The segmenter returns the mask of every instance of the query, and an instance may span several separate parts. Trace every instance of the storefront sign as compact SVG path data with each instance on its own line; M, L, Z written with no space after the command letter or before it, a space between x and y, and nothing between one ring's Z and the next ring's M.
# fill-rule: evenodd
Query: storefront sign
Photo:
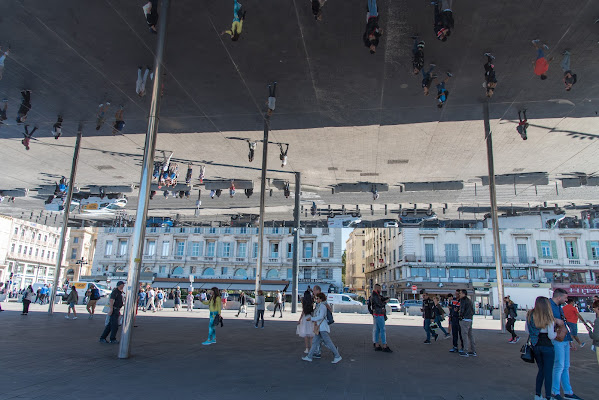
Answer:
M523 283L515 282L504 282L504 287L509 287L530 288L552 288L551 284L547 283L541 283L521 282ZM489 286L496 287L497 283L496 282L492 282Z
M572 284L569 288L568 293L574 295L599 295L599 285L584 285Z

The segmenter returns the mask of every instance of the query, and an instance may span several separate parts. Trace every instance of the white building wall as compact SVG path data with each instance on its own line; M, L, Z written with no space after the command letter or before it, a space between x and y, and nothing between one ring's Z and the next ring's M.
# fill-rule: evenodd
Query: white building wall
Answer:
M10 217L2 216L0 220L0 258L5 266L2 280L7 281L12 271L13 275L13 287L19 289L33 283L52 283L54 279L56 266L56 258L59 257L58 246L61 228L54 227ZM69 232L67 230L67 241ZM10 227L6 230L10 222Z
M192 274L197 277L232 278L239 279L254 278L257 259L253 254L254 244L258 242L257 228L246 228L246 232L240 228L147 228L144 243L144 251L142 271L151 272L157 277L186 277ZM316 281L334 285L338 291L342 290L342 234L340 229L313 228L310 233L300 233L300 254L299 277L300 285L303 281L314 284ZM131 228L102 228L98 234L97 249L93 264L93 274L111 276L125 274L131 250ZM265 228L262 279L291 280L292 255L288 253L289 245L293 245L293 237L289 228ZM312 258L302 258L303 243L308 241L313 243ZM331 244L329 257L318 257L319 245ZM200 242L201 256L192 256L192 242ZM247 243L245 258L237 253L240 241ZM119 254L119 241L127 240L127 252L123 255ZM149 255L147 243L149 239L155 241L155 255ZM213 256L208 255L208 242L216 242ZM177 241L185 241L183 254L178 253ZM112 240L112 253L106 256L106 243ZM167 255L163 255L163 242L169 242L169 250ZM273 243L278 243L278 254L273 254ZM223 252L227 243L230 247L229 257ZM310 279L305 277L305 269L310 271Z

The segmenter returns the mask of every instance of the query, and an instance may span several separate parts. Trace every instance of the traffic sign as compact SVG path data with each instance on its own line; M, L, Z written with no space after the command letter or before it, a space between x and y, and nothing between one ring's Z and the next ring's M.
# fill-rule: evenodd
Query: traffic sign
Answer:
M412 288L412 294L417 294L417 287L416 285L412 285L411 290Z

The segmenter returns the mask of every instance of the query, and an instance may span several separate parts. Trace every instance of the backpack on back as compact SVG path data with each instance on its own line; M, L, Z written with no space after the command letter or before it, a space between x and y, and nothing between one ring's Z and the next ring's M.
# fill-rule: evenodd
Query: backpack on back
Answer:
M327 311L326 315L327 323L330 325L335 323L333 316L333 314L329 307L327 305Z

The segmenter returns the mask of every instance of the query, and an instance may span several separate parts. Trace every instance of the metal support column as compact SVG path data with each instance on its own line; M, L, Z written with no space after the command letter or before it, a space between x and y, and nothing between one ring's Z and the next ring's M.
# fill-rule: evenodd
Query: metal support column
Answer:
M132 238L133 242L128 263L128 276L125 290L126 296L121 337L118 354L118 358L129 358L133 324L137 302L140 271L142 262L143 244L145 233L149 200L150 187L152 176L160 109L164 48L165 44L167 23L170 0L162 0L159 16L157 44L154 65L154 78L152 90L152 96L145 143L136 216Z
M56 268L53 285L50 295L48 312L49 316L53 314L57 288L59 283L60 273L62 267L63 253L65 249L65 241L68 228L68 223L73 190L75 181L82 134L82 125L80 122L78 129L75 146L70 176L68 184L67 196L64 205L63 224L61 232L59 247L57 254Z
M295 196L294 219L293 253L292 274L293 274L292 281L292 306L291 313L297 313L298 291L299 257L299 244L300 222L300 204L301 182L301 176L300 172L295 172Z
M492 137L492 133L490 128L488 103L486 100L483 104L484 123L485 135L487 150L487 154L489 181L489 187L494 243L494 253L496 266L497 284L499 307L499 316L501 324L501 329L503 333L505 332L504 309L503 269L502 266L501 249L499 231L497 211L496 191L494 167Z
M269 128L269 116L265 114L264 125L263 150L262 162L261 179L260 204L259 227L259 245L255 281L255 295L258 296L258 292L261 287L261 282L263 258L264 227L265 200L266 180L268 148ZM257 310L255 306L255 314L254 318L257 324Z

